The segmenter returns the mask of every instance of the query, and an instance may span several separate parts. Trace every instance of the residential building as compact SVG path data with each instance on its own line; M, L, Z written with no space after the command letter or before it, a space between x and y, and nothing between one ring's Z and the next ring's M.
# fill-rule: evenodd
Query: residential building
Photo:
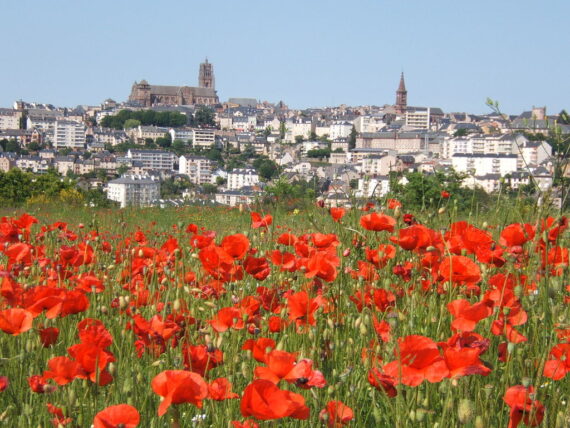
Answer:
M244 168L236 168L229 172L227 176L227 186L226 184L228 190L235 190L240 189L244 187L249 187L257 185L260 182L258 173L254 169Z
M80 149L84 149L86 144L86 129L83 123L64 120L57 120L54 125L53 136L53 144L56 149L60 149L66 147L75 150Z
M358 180L358 189L356 193L357 196L367 198L376 197L380 197L385 195L389 192L390 188L390 180L388 176L378 176L372 178L368 177L362 178Z
M129 149L126 156L131 159L141 161L144 169L149 170L156 170L173 171L176 157L174 153L166 151L156 150L141 150Z
M224 205L232 206L247 205L252 204L256 198L260 196L260 192L254 190L250 188L243 188L239 190L228 190L216 193L214 198L217 203Z
M452 167L458 172L469 173L478 176L482 176L488 174L498 174L502 176L517 171L517 155L513 154L463 154L459 153L452 156Z
M129 206L149 206L156 200L160 198L160 182L153 177L147 176L125 175L108 183L107 194L108 199L118 202L122 208Z
M192 183L199 184L212 183L212 172L214 164L210 159L200 156L181 156L179 159L179 173L182 174L187 175Z
M10 109L0 108L0 130L15 129L20 129L20 120L22 116L22 112L17 110Z
M215 130L211 129L194 128L193 130L192 143L193 147L213 147L215 144Z

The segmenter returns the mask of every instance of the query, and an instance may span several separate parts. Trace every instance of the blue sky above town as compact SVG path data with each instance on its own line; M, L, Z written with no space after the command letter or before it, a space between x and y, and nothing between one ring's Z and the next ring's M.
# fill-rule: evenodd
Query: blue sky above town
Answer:
M9 107L17 99L73 107L79 104L98 104L109 97L121 102L127 99L134 81L145 79L152 84L197 86L199 64L206 56L214 65L218 95L222 101L232 97L248 97L275 102L282 100L293 108L341 105L393 105L401 71L405 72L409 105L441 107L445 111L487 112L486 97L497 99L505 112L515 114L532 107L546 105L550 114L570 107L570 69L568 17L570 13L570 1L490 0L467 1L435 0L355 0L351 1L319 0L272 1L268 0L153 1L147 0L129 1L101 0L93 2L63 0L2 2L0 36L3 43L0 72L0 106Z

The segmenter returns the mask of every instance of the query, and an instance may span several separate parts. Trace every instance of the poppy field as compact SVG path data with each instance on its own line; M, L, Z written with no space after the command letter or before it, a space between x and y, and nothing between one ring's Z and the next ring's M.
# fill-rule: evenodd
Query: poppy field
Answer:
M466 427L570 426L570 295L568 218L540 209L523 213L501 211L463 218L450 205L434 212L410 212L395 199L390 200L353 209L312 207L300 210L204 208L82 211L78 212L13 212L0 218L0 426L15 427L263 427Z

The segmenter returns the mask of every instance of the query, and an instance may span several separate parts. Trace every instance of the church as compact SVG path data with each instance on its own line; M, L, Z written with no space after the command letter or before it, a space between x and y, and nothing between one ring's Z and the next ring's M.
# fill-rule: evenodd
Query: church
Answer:
M199 72L198 87L180 86L151 85L145 80L134 83L129 97L129 101L143 107L149 107L163 105L214 105L220 103L215 88L215 81L213 69L213 65L206 60L200 66Z

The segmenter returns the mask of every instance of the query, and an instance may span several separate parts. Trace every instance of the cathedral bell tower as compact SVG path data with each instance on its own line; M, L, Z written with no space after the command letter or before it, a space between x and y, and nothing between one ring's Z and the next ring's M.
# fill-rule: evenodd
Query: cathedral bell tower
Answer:
M404 114L407 109L407 91L405 85L404 77L404 73L402 71L400 81L398 89L396 93L396 106L395 104L397 114Z
M207 57L204 63L200 63L199 76L199 82L198 86L202 88L208 88L215 89L215 81L213 69L213 64L209 63Z

